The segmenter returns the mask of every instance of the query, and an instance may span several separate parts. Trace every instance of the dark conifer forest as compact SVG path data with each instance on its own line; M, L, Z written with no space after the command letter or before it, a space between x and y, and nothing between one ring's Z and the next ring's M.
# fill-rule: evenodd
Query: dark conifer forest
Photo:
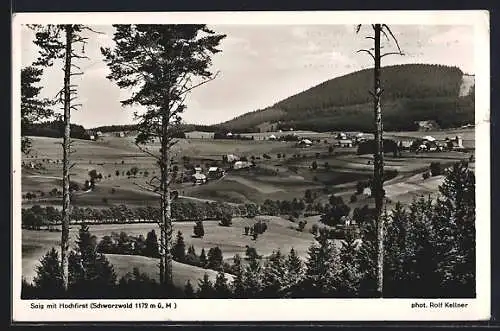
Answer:
M256 132L258 126L265 122L277 123L277 128L292 127L297 130L328 131L333 130L372 131L372 104L369 92L372 84L372 69L367 69L332 79L279 102L268 108L245 114L224 123L219 126L236 131L252 129ZM415 121L426 120L435 120L441 128L456 127L474 122L474 97L473 93L463 97L459 97L463 74L459 68L439 65L417 64L407 64L387 67L383 69L382 82L384 92L382 96L382 105L384 112L384 128L389 131L417 130Z

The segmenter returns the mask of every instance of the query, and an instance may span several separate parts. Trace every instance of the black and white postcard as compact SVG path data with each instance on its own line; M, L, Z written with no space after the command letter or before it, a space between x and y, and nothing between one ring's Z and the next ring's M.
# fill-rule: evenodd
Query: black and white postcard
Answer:
M14 321L295 321L486 320L490 315L490 247L489 16L487 11L446 11L340 12L310 12L74 13L16 14L13 18L13 173L13 245L12 296Z

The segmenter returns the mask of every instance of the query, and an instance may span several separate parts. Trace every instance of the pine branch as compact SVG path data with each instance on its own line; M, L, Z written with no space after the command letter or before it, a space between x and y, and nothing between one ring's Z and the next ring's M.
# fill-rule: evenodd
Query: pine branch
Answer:
M364 52L368 53L372 58L375 62L375 57L373 53L370 51L366 49L360 49L362 50L358 50L357 53Z
M389 33L393 39L396 44L398 50L401 55L403 55L403 54L399 45L397 38L396 38L391 30L388 25L384 24L383 23L381 31L382 30L383 32L384 28L389 32Z
M406 54L399 52L388 52L390 53L385 53L380 56L382 58L389 55L400 55L402 56Z

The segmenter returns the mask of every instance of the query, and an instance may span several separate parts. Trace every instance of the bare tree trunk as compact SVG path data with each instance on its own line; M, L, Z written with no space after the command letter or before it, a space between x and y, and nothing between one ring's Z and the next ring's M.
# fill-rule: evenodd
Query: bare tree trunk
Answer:
M71 25L65 25L66 43L64 73L64 124L63 147L63 198L62 221L61 246L61 257L62 279L64 289L67 290L69 281L68 255L69 245L69 227L71 210L70 212L70 179L69 175L70 133L70 111L71 93L70 86L71 64L72 40L72 35L73 33Z
M169 171L170 167L168 154L169 150L169 145L168 130L169 120L168 107L162 118L162 131L161 162L162 172L161 177L162 179L161 188L161 244L160 275L162 283L170 289L173 283L172 266L172 234L171 211L171 205L169 183Z
M384 162L383 158L384 154L383 145L383 130L381 104L381 96L382 92L380 79L381 73L381 62L380 45L381 25L376 23L374 27L375 32L374 41L375 60L374 71L374 104L375 126L375 143L374 166L374 181L373 186L377 219L377 240L378 244L377 257L377 290L380 297L383 297L383 272L384 250L384 242L383 223L382 212L384 195L383 188L383 170Z

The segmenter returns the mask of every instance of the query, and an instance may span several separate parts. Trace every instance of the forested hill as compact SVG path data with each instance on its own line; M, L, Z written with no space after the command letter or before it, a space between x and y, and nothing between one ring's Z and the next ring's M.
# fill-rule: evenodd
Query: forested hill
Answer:
M372 113L373 109L371 96L368 91L373 90L373 69L366 69L329 80L314 87L283 100L268 108L245 114L218 126L235 131L252 131L266 128L278 129L291 127L295 129L320 131L341 130L356 130L369 131L372 127ZM459 126L474 122L474 91L472 87L467 95L462 96L461 90L464 74L459 68L439 65L417 64L407 64L382 68L382 84L383 90L382 103L384 115L384 126L386 130L411 130L416 129L415 121L426 120L434 120L443 128Z

